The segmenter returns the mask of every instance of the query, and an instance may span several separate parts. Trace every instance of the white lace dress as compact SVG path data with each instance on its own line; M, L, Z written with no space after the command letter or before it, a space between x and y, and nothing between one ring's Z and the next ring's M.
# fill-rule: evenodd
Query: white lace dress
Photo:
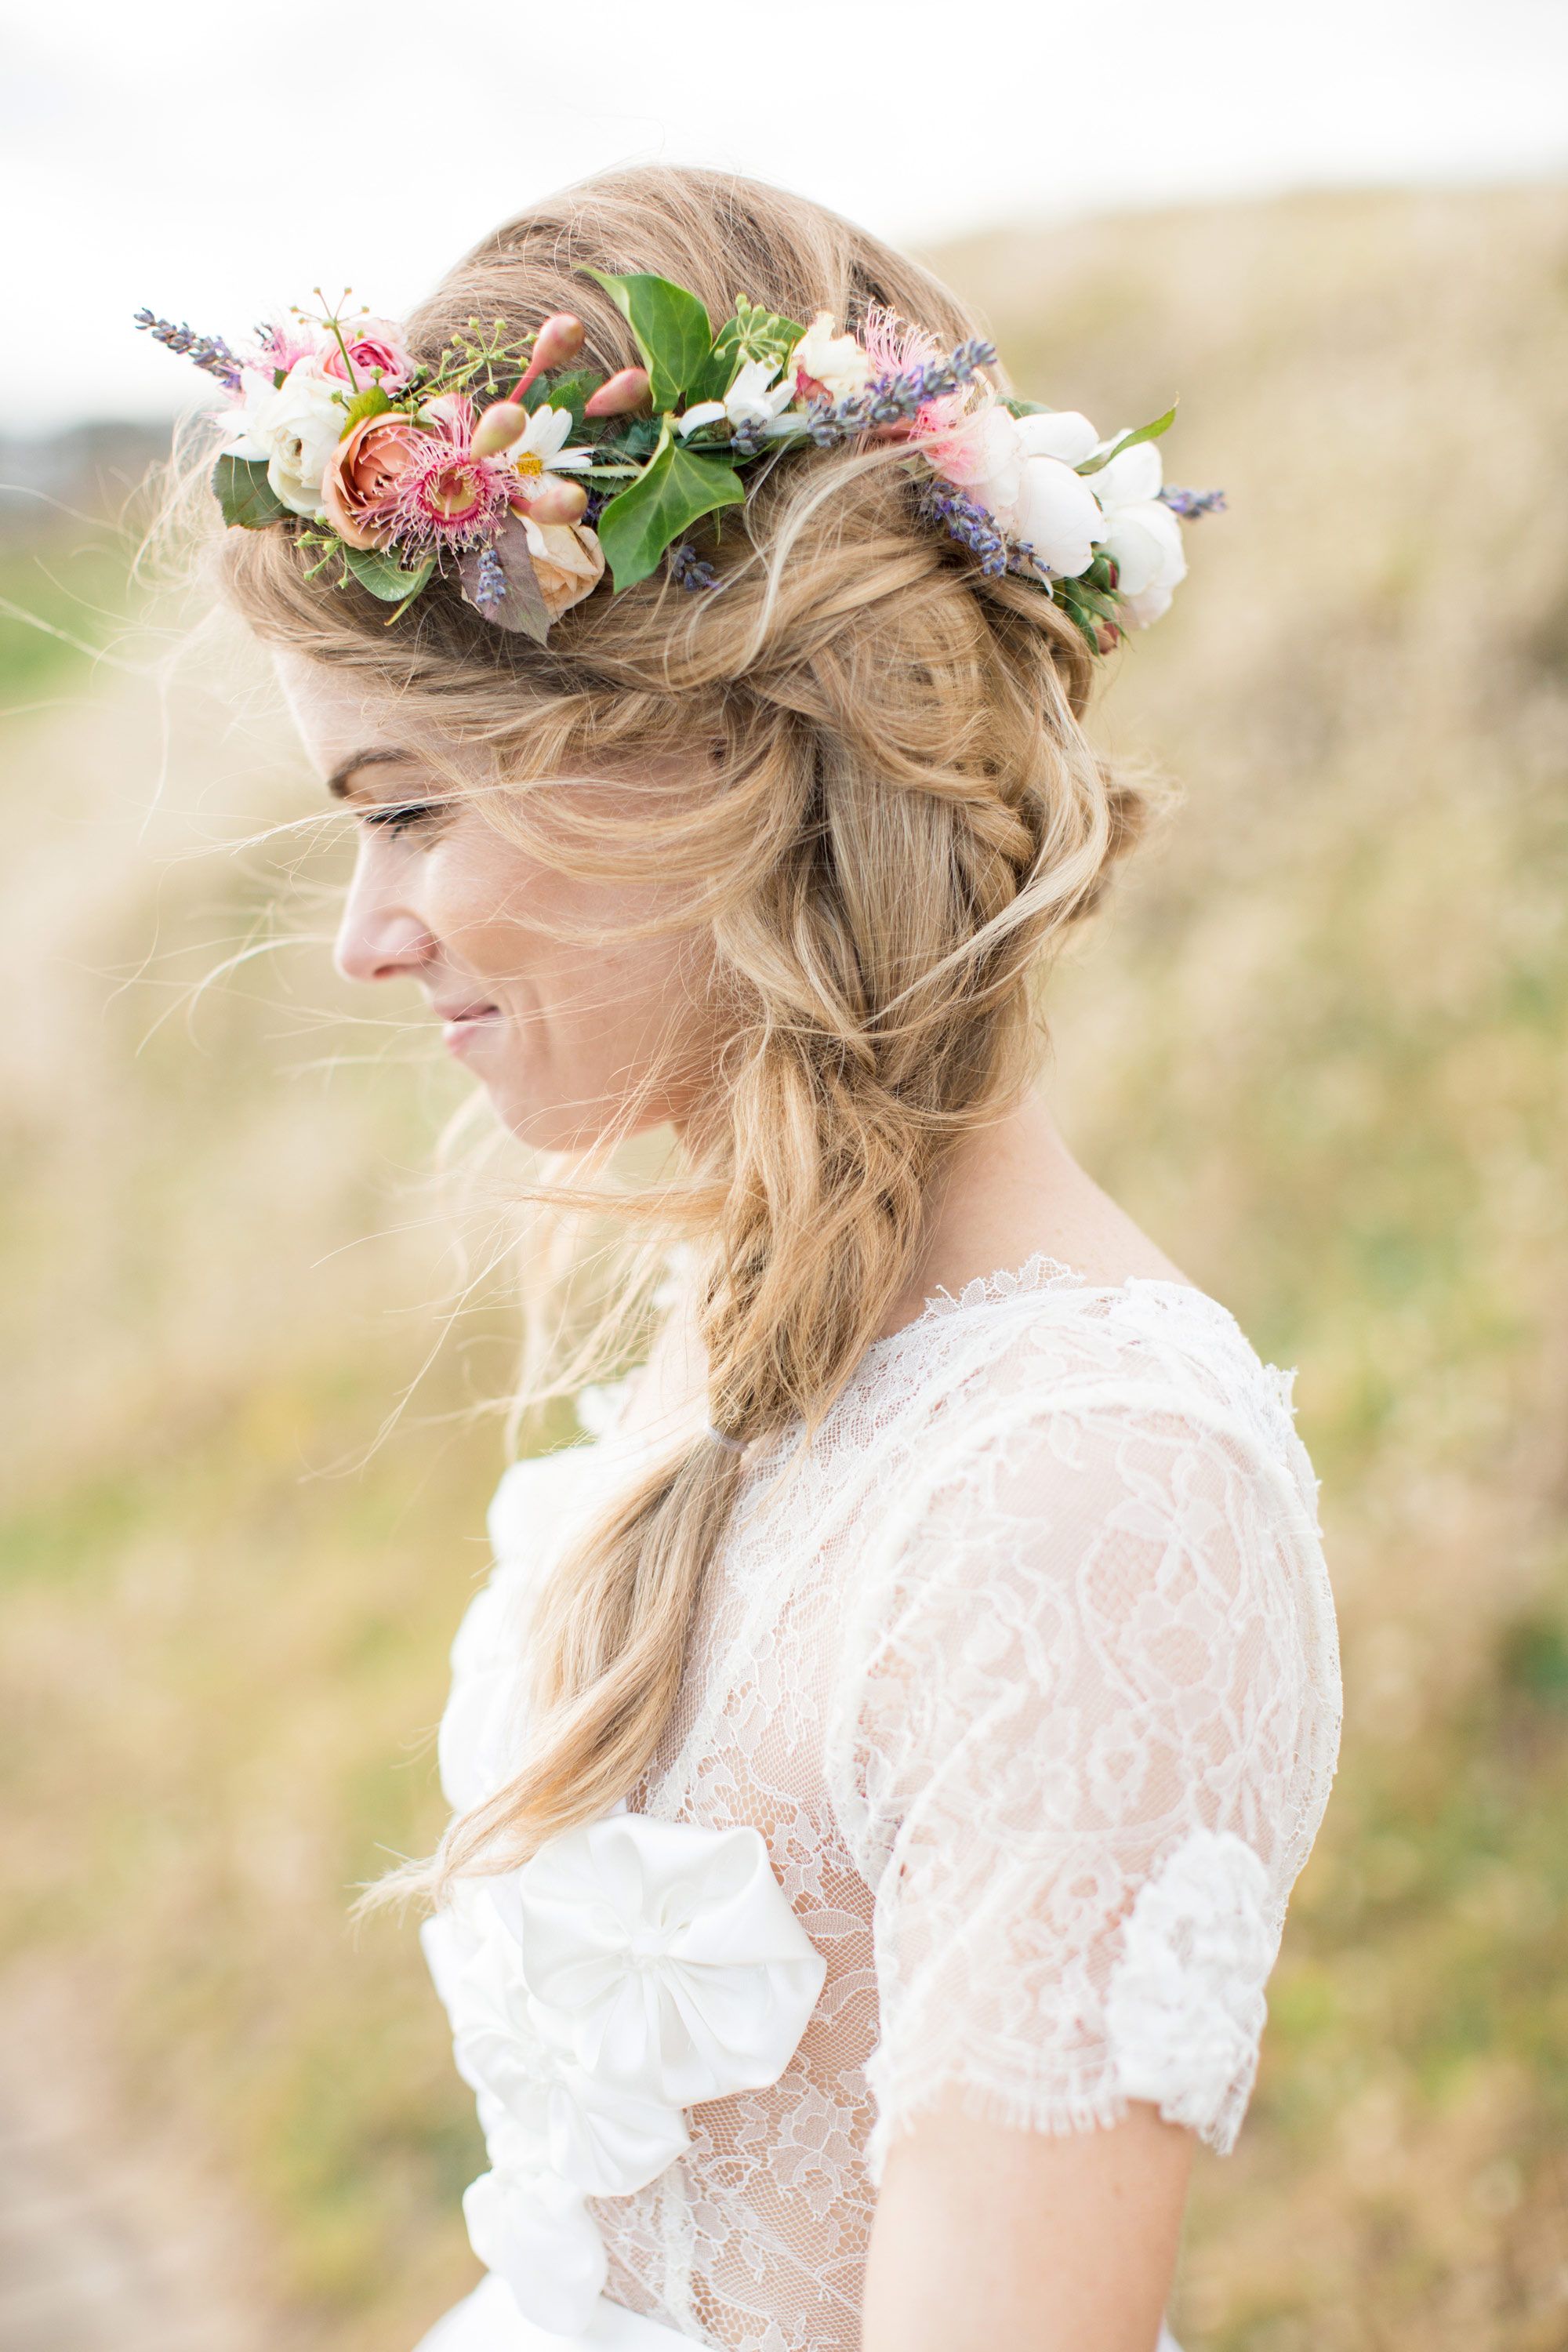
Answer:
M465 2203L489 2277L426 2339L432 2352L697 2344L744 2352L855 2352L875 2190L889 2142L943 2094L1006 2126L1060 2134L1111 2122L1142 2099L1226 2152L1247 2108L1288 1897L1321 1822L1338 1748L1339 1657L1310 1463L1293 1425L1292 1375L1260 1361L1228 1310L1190 1286L1146 1277L1102 1287L1047 1258L930 1302L919 1320L873 1347L803 1460L796 1433L754 1447L709 1587L677 1719L630 1805L427 1924L425 1942L489 2142L492 2166ZM531 1596L583 1514L596 1511L647 1441L612 1423L597 1440L511 1466L490 1506L495 1569L460 1627L439 1750L447 1799L466 1808L508 1776Z

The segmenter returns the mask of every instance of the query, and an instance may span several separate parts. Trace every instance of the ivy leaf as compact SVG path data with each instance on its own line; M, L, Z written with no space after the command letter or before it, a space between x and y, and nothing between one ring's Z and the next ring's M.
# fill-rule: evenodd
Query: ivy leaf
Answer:
M660 413L674 410L706 365L712 345L712 331L705 308L695 295L660 277L647 274L615 275L584 265L584 271L605 288L627 320L650 376L654 408Z
M216 460L210 482L227 525L258 529L285 517L289 511L269 486L266 463L224 455Z
M344 434L363 419L389 411L395 404L377 382L355 394L345 405Z
M680 538L697 519L724 507L744 502L745 489L736 471L721 457L699 455L668 436L639 478L605 506L595 527L618 593L652 573L668 546Z
M1090 476L1103 468L1124 450L1142 443L1153 441L1164 433L1174 421L1177 407L1174 404L1163 415L1149 424L1122 435L1107 451L1085 461L1074 469L1081 477Z
M525 524L513 513L499 531L492 549L505 583L505 594L492 601L481 601L479 592L482 550L471 550L460 558L458 568L463 596L491 624L510 632L524 634L540 645L546 643L551 622L529 549Z
M435 567L433 558L428 558L415 570L405 570L394 553L353 548L344 543L342 550L344 562L354 577L378 600L398 604L419 593L427 582Z

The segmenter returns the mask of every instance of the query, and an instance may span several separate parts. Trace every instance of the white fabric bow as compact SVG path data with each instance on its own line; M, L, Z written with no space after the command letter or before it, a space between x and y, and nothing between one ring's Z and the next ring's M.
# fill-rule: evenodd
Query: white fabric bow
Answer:
M552 2041L525 1986L517 1945L497 1923L458 1973L453 2000L454 2050L458 2072L482 2099L489 2098L506 2120L513 2166L547 2166L584 2195L629 2195L646 2185L689 2147L689 2134L680 2110L605 2085L576 2063L563 2046Z
M631 2194L656 2178L690 2144L684 2106L775 2082L791 2062L826 1972L774 1878L763 1839L752 1828L718 1831L617 1811L552 1840L521 1870L465 1886L453 1906L425 1924L421 1935L431 1973L451 2019L458 2068L475 2091L492 2168L467 2190L463 2207L476 2254L506 2280L525 2318L547 2331L571 2335L587 2327L605 2279L604 2244L584 2197Z
M623 1812L554 1837L497 1892L497 1907L520 1943L525 1980L542 2011L563 2029L578 2063L602 2084L656 2103L683 2106L773 2084L790 2062L820 1992L826 1970L776 1882L761 1834L746 1826L721 1832Z

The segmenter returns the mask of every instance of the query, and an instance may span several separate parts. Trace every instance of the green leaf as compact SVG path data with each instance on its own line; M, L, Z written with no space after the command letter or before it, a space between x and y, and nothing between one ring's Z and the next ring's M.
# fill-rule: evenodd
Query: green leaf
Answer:
M420 592L435 569L434 558L428 558L413 571L404 569L395 553L353 548L344 543L343 558L351 572L375 598L391 603L399 603Z
M1104 592L1089 583L1081 574L1071 583L1074 603L1105 622L1119 625L1118 608L1112 594Z
M738 474L722 457L699 455L668 437L638 479L605 507L595 526L618 593L651 573L667 550L698 518L725 507L744 502L745 491Z
M575 443L585 434L584 409L586 400L604 380L599 371L575 370L542 375L524 392L522 404L531 414L542 405L569 410L573 420L570 438Z
M364 418L388 412L395 404L377 382L355 394L344 406L344 434Z
M1085 461L1075 468L1079 477L1089 476L1100 470L1125 449L1158 438L1171 426L1176 415L1176 404L1173 404L1172 407L1161 417L1141 427L1124 434L1104 453Z
M706 365L712 342L712 331L706 310L696 296L663 278L648 274L612 275L584 265L584 271L604 287L629 323L650 376L654 408L660 413L674 410Z
M700 377L689 388L689 405L707 399L723 399L743 362L767 358L776 371L782 368L806 331L799 323L752 303L743 296L737 297L735 314L721 325Z
M1064 593L1064 584L1058 582L1056 589L1057 601L1067 616L1079 629L1087 641L1091 651L1098 654L1100 650L1098 632L1094 622L1089 614L1077 599Z
M284 517L290 511L270 488L266 463L226 455L216 459L210 484L219 501L226 525L259 529Z

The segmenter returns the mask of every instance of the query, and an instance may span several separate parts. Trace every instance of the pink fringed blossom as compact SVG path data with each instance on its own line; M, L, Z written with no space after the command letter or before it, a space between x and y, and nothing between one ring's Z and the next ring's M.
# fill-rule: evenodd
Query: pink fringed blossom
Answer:
M879 303L868 306L858 338L870 361L873 379L909 372L941 356L941 345L929 331L906 320L890 309Z
M458 393L430 401L419 413L425 446L397 482L393 501L393 536L398 545L420 552L466 549L492 541L521 487L516 470L509 464L474 455L471 446L476 415L472 403Z
M270 322L258 331L254 360L247 354L247 362L270 374L274 372L288 373L300 360L315 356L318 349L317 338L296 328Z

